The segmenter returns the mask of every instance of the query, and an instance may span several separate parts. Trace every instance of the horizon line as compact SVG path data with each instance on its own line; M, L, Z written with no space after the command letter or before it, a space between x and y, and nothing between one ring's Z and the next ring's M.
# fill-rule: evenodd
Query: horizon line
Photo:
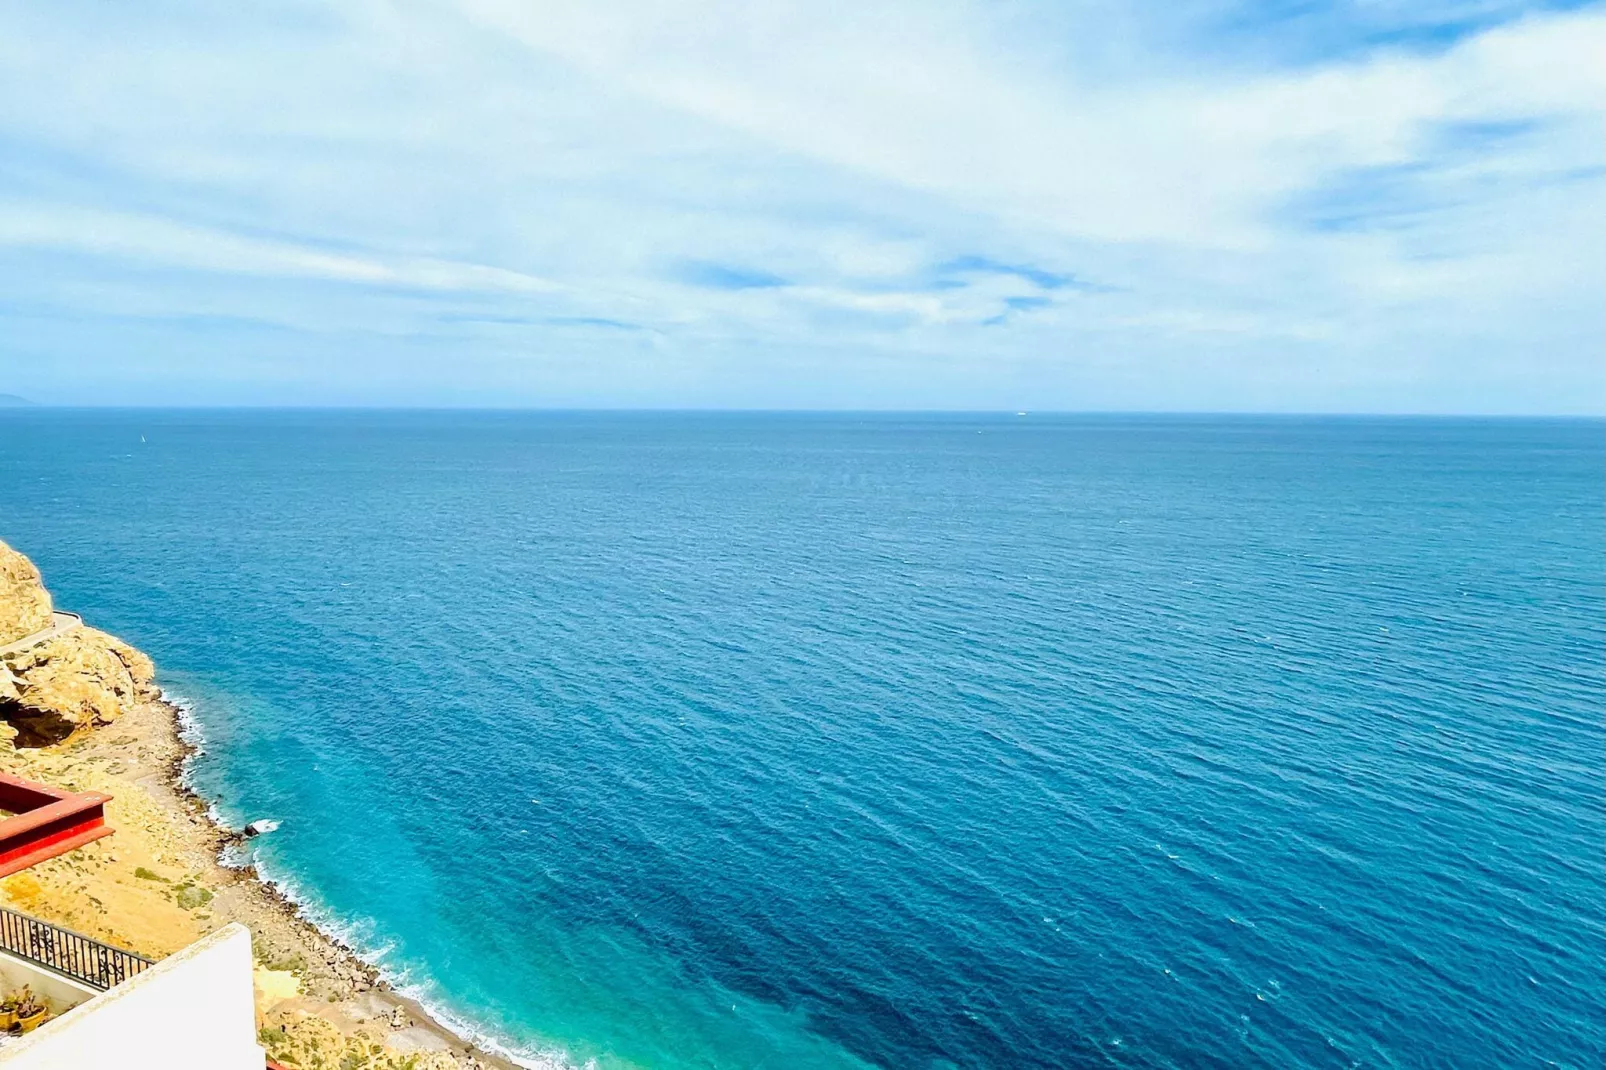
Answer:
M0 405L0 418L9 413L61 411L138 412L210 412L445 413L673 415L920 416L1001 416L1010 417L1061 416L1340 419L1541 420L1553 421L1606 422L1606 413L1459 412L1359 410L1150 409L892 408L849 408L696 406L445 405L344 403L258 404L116 404L36 402L18 397L18 403Z

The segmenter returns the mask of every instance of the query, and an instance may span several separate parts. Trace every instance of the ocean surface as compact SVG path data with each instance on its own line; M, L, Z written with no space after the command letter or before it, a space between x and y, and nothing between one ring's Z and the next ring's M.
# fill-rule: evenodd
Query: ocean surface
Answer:
M0 413L0 534L38 562L59 603L152 653L168 689L190 702L207 743L193 776L227 819L281 818L282 828L256 842L261 867L433 1005L532 1059L602 1067L1598 1067L1606 1060L1606 424L1590 422L1239 418L6 410Z

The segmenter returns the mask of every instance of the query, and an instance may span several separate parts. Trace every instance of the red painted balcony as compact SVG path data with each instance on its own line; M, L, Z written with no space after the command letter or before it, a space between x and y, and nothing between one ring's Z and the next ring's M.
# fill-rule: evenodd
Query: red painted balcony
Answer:
M0 878L9 875L97 840L114 832L105 822L104 807L111 797L102 793L66 791L0 773L0 810L11 814L0 819Z

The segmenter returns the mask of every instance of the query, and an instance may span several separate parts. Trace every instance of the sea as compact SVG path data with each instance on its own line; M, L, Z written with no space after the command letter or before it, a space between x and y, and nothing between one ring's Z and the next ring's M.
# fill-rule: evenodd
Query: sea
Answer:
M14 409L0 412L0 536L35 559L60 605L150 652L204 744L190 775L226 822L281 821L251 847L260 870L442 1016L536 1065L611 1068L1600 1067L1606 1062L1606 424L1595 420L1149 416Z

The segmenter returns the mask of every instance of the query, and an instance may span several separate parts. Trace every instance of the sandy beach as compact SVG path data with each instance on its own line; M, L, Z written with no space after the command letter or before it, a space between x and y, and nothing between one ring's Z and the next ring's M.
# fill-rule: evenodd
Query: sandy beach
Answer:
M0 747L0 771L54 785L110 794L107 817L116 834L0 881L0 903L152 958L163 957L229 922L242 921L253 933L257 1006L261 1041L269 1056L289 1068L336 1066L377 1070L456 1070L468 1067L512 1068L517 1065L473 1046L432 1019L420 1006L390 989L374 968L300 916L294 906L252 871L221 866L219 853L240 837L209 820L205 803L182 784L182 770L189 749L180 736L179 709L164 700L145 700L109 725L81 730L57 744L36 748Z

